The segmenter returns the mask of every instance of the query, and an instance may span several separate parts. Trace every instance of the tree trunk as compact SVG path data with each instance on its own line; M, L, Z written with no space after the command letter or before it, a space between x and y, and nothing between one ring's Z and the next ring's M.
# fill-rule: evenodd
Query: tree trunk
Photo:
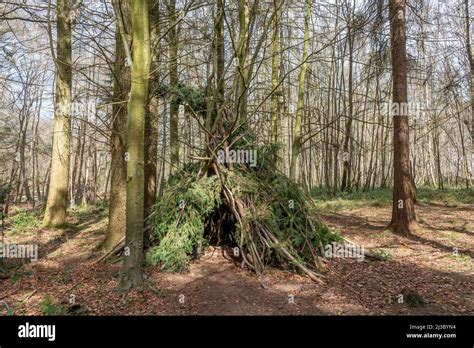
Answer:
M215 25L216 55L216 90L217 94L216 103L216 108L218 113L222 113L222 108L224 104L225 82L225 45L224 32L225 0L217 0L217 16Z
M303 46L303 52L301 69L299 74L297 108L295 119L294 133L293 136L292 152L290 168L290 177L292 180L296 180L296 168L302 145L302 122L304 110L305 82L307 64L309 41L309 32L311 9L311 0L306 0L305 21L304 41Z
M349 67L348 80L348 115L345 127L345 133L343 145L343 169L341 187L341 191L345 190L349 191L351 190L352 166L352 149L350 149L350 143L352 135L353 106L353 37L352 8L351 8L348 30Z
M48 225L57 226L65 223L68 200L69 170L70 164L71 126L71 111L72 107L71 86L72 79L71 60L71 43L72 39L71 22L71 9L72 5L71 0L58 0L57 7L57 43L56 72L56 93L55 112L53 132L51 172L49 190L44 219L44 223Z
M282 95L280 83L281 74L280 53L281 48L280 39L280 24L282 1L280 0L273 0L273 5L275 13L273 23L272 48L272 72L271 81L272 85L271 108L272 121L271 138L271 142L275 144L279 142L279 134L278 134L281 122L280 111L281 107L280 103Z
M470 176L467 180L472 180L472 170L473 172L472 163L474 160L474 60L472 50L472 46L470 32L469 2L469 0L464 0L466 27L466 46L468 57L470 69L470 88L471 110L471 120L470 124L471 140L471 158L469 162L471 165L469 169Z
M120 16L123 25L117 25L116 30L116 53L114 69L114 97L111 139L110 201L109 208L109 223L104 247L109 250L115 246L125 235L126 229L127 167L127 140L126 136L127 126L127 105L130 89L130 67L126 65L127 59L125 45L129 45L128 41L124 43L122 38L130 35L130 0L120 0L115 4L116 17ZM123 27L124 33L120 33L120 27Z
M170 26L169 33L169 74L171 94L170 109L170 166L171 174L175 173L179 167L180 154L179 133L179 108L178 99L176 95L176 89L178 85L178 64L177 60L178 52L178 36L176 12L176 0L170 0L168 7L168 13Z
M149 0L150 22L150 38L153 48L151 66L152 75L151 73L150 91L145 123L145 213L144 218L146 219L152 212L155 204L157 191L158 133L159 123L159 101L155 92L158 87L159 76L157 72L160 65L160 56L161 48L159 40L160 36L159 23L159 3L155 0ZM146 231L150 230L147 225Z
M390 20L393 85L393 103L399 106L400 115L393 115L394 130L393 141L394 150L393 155L394 178L392 219L390 226L396 233L407 234L411 232L411 224L416 220L414 204L414 191L413 182L411 177L409 149L409 130L408 115L403 114L407 101L407 82L406 59L405 4L405 0L390 0Z
M239 30L239 37L237 51L238 77L236 101L236 113L237 123L241 120L245 119L247 114L248 94L249 73L248 60L249 43L250 33L249 34L250 26L250 9L249 0L242 0L238 2Z
M126 223L125 257L120 284L121 288L128 289L142 286L143 282L142 264L143 260L144 208L144 145L145 119L148 95L148 81L150 70L150 39L147 1L137 0L132 0L132 12L131 21L132 25L133 59L131 74L131 94L128 108L127 141L128 158L127 167L127 200Z

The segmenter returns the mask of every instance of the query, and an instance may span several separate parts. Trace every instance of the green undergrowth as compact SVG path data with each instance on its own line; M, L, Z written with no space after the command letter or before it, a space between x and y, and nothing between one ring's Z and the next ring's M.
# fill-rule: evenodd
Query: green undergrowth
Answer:
M358 208L362 207L371 206L375 207L389 205L392 203L392 190L388 188L379 188L367 191L337 192L336 195L327 194L325 188L316 188L311 191L311 196L316 200L316 205L320 211L334 211ZM474 204L474 189L458 188L449 188L442 190L426 187L419 187L417 190L417 199L419 204L438 204L454 206L460 204Z
M56 303L50 295L46 295L46 296L40 304L41 313L46 316L52 316L65 315L66 313L66 309L65 307L61 305Z
M39 216L37 212L28 211L27 209L20 209L13 214L9 219L10 225L11 223L10 232L12 234L18 234L28 232L37 228L41 226L41 222Z
M149 217L154 228L151 241L158 244L147 253L147 261L154 265L161 263L166 270L177 271L186 267L190 260L190 256L197 247L205 243L204 234L204 225L205 221L221 202L220 193L220 187L217 177L204 177L194 182L191 176L187 177L179 176L180 179L172 178L166 191L157 204L154 213Z

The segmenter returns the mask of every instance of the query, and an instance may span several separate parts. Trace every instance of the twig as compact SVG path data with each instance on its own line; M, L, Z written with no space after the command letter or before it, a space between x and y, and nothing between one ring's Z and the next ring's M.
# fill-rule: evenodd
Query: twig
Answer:
M95 263L97 264L102 262L107 259L111 256L114 255L122 249L125 245L125 235L112 249L98 259Z
M267 235L267 236L282 252L287 258L291 261L314 281L319 283L321 284L324 282L319 278L323 275L319 275L312 271L306 267L293 256L291 254L284 246L282 246L278 239L269 231L267 230L262 231Z

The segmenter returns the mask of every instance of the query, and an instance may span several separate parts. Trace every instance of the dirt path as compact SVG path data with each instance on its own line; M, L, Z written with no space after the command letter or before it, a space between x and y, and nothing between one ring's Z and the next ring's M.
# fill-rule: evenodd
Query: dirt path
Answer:
M0 280L0 313L13 313L18 315L41 314L47 311L72 314L150 314L161 315L206 314L245 315L298 314L337 315L360 314L474 314L474 215L472 206L460 206L453 207L431 205L418 208L422 220L415 234L408 238L396 236L385 229L391 207L369 207L323 214L324 220L354 242L381 253L386 261L346 259L333 259L325 265L323 284L317 284L303 277L279 270L272 269L259 278L233 262L227 251L220 248L209 248L201 259L192 263L188 272L180 274L164 273L152 268L146 270L148 289L127 294L116 291L121 264L96 265L95 261L101 254L96 248L102 240L107 220L94 212L78 220L71 220L71 230L39 229L28 236L8 236L10 243L39 243L41 257L38 262L16 265L17 269L10 277ZM419 308L408 305L409 299L415 292L427 303ZM50 296L54 304L45 304L46 295ZM399 303L402 294L404 301Z

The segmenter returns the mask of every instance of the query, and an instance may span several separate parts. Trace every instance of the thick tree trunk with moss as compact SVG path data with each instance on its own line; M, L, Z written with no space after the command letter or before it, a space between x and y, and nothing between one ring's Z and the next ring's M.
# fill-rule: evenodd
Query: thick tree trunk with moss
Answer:
M174 92L175 92L179 82L178 75L178 34L176 10L176 0L170 0L168 6L169 26L170 24L169 35L169 70L170 88L172 91L170 105L170 167L171 173L175 173L179 167L180 155L179 132L179 117L178 113L179 109L178 99Z
M290 167L290 177L292 180L296 180L296 168L301 151L302 145L302 122L304 110L305 82L307 68L307 64L309 41L309 30L311 11L311 0L306 0L305 21L305 25L303 49L303 53L301 69L299 75L298 87L297 108L295 119L294 131L293 136L292 153Z
M129 43L122 40L130 35L130 0L119 0L114 7L117 10L116 17L121 19L121 25L117 24L116 33L116 53L114 69L114 97L111 139L111 159L109 221L105 244L105 249L111 249L125 236L126 226L126 189L127 167L126 157L127 147L126 139L128 111L127 107L130 89L130 68L127 63L127 59L125 47ZM122 34L120 30L124 31Z
M65 224L67 215L70 158L71 138L71 123L72 107L71 84L72 80L71 59L71 43L72 39L71 24L71 9L72 5L71 0L58 0L57 5L57 43L56 66L56 96L52 148L51 172L48 196L44 218L44 223L48 225L57 226Z
M416 219L414 206L415 192L410 168L409 129L408 115L393 115L394 131L393 139L394 149L393 161L394 172L393 201L391 227L396 233L406 234L411 232L411 225ZM398 106L399 111L407 109L401 106L406 105L407 101L407 81L406 58L406 40L405 17L405 0L390 0L389 8L390 12L391 46L393 83L393 104Z
M148 81L150 70L150 42L148 12L148 6L147 1L139 0L132 0L131 20L132 24L132 52L131 93L128 109L127 138L127 152L128 156L127 167L127 200L126 223L126 236L124 254L124 261L120 286L125 289L140 287L143 282L142 264L143 260L144 209L144 162L145 158L144 151L145 118L148 96Z

